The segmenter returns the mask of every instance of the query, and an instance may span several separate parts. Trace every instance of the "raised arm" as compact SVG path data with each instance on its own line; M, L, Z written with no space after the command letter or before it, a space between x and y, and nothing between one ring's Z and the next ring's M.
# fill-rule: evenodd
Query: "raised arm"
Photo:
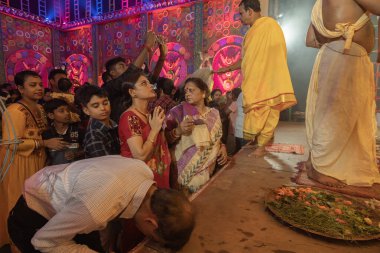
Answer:
M140 68L143 66L145 59L150 52L151 54L155 43L155 34L151 31L150 30L147 34L147 38L144 46L142 50L138 56L133 63L136 67Z
M164 65L164 64L168 51L167 47L163 39L161 39L162 43L159 44L160 54L160 56L153 71L152 78L155 83L159 77L159 76Z

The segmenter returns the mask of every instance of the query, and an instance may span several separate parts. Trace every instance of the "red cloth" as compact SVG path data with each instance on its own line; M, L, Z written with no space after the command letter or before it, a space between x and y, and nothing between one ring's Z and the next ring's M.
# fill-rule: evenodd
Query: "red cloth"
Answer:
M132 137L137 136L141 136L144 143L146 142L151 129L150 125L146 123L136 114L132 111L127 111L122 114L119 123L119 136L121 148L121 156L133 158L132 153L128 145L127 140ZM158 135L156 141L154 145L154 149L153 154L150 160L145 162L152 170L154 174L154 178L157 183L157 186L161 188L169 188L169 176L170 164L171 160L169 151L168 146L162 130Z

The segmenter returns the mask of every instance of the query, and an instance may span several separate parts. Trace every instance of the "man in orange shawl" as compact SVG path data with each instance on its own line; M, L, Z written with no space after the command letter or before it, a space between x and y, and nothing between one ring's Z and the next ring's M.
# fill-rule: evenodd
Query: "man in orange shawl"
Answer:
M241 68L243 76L242 88L243 96L243 106L245 115L244 122L243 135L244 139L252 141L257 140L258 146L253 155L258 157L265 155L265 145L273 138L275 129L279 120L280 112L296 104L296 102L287 63L287 51L284 36L281 28L275 20L269 17L261 17L260 1L256 0L242 0L239 6L239 10L242 23L251 27L245 36L243 44L243 59L228 67L217 70L216 73L223 73Z

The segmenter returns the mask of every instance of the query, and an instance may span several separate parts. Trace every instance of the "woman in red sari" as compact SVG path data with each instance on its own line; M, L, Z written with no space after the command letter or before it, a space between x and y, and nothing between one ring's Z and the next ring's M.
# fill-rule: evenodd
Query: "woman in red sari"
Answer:
M161 127L165 117L165 111L160 107L156 107L150 115L148 109L148 103L157 97L153 87L145 75L141 72L130 74L123 84L124 88L125 101L130 105L126 111L121 115L119 123L119 136L121 144L121 155L142 160L152 169L157 186L163 188L169 188L169 170L171 161L167 143Z
M165 116L164 110L160 107L156 107L150 115L148 111L148 103L156 98L156 94L150 82L142 72L135 72L127 76L123 83L124 97L124 102L127 103L127 109L120 117L118 129L122 156L138 159L142 160L152 169L157 186L161 188L169 188L169 172L171 160L169 151L162 127ZM121 223L123 228L121 233L120 248L125 252L137 245L144 237L142 233L137 229L133 221L126 220Z

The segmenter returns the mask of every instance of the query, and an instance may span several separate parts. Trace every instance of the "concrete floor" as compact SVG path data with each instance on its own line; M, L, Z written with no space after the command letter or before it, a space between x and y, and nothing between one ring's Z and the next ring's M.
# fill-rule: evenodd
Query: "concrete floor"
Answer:
M247 156L252 150L244 149L235 156L230 166L220 173L214 181L205 188L193 202L197 210L197 224L189 243L179 252L184 253L238 253L242 252L269 253L359 253L380 253L380 241L374 241L362 243L353 243L335 240L330 240L312 235L293 228L280 222L265 209L264 200L268 190L282 185L292 184L290 178L294 175L296 163L307 159L307 149L304 155L299 155L276 153L270 153L265 158L255 159ZM306 149L306 138L304 123L282 122L278 127L275 138L275 143L304 144ZM134 252L167 252L152 246L139 246Z

